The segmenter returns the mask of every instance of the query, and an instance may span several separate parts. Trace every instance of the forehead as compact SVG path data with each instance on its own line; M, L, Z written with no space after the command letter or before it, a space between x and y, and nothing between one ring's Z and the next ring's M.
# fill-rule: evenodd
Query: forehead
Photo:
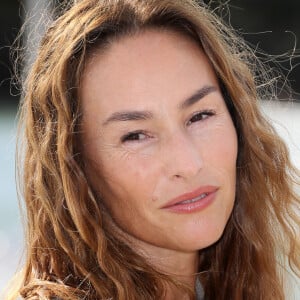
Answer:
M108 57L111 52L118 53L129 49L137 51L139 50L143 53L148 54L146 53L151 52L151 48L160 47L163 43L166 47L172 41L176 43L178 46L186 44L194 44L197 48L201 48L200 38L199 40L191 34L182 30L176 28L166 27L147 27L135 31L133 30L127 33L120 33L120 35L113 36L109 37L104 37L104 40L95 43L96 46L93 50L92 46L89 52L93 55L88 55L88 62L100 55ZM149 40L151 42L149 45Z
M101 101L104 106L108 109L114 103L118 103L121 105L139 105L143 106L147 105L149 99L163 99L177 96L183 98L200 87L209 84L217 84L217 79L208 59L207 58L198 43L188 36L168 30L148 30L133 35L122 38L113 43L103 52L100 50L89 57L83 74L81 88L81 97L84 103L87 98L90 101ZM185 90L186 94L180 95Z

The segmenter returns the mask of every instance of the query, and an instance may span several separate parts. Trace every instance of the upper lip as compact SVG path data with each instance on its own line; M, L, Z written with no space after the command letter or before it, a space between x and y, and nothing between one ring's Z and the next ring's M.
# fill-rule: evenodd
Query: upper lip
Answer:
M165 204L162 208L167 208L177 204L184 201L193 199L205 193L208 194L212 193L218 190L218 187L209 185L205 186L202 186L190 192L185 193L172 199Z

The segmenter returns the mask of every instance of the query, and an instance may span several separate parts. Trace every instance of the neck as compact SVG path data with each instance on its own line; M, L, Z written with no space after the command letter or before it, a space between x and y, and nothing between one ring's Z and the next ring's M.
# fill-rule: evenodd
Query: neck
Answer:
M164 250L160 249L159 253L147 253L146 256L149 262L154 266L160 271L167 274L173 276L180 281L192 286L194 286L195 282L195 275L198 271L198 251L192 252L180 252L172 250Z
M194 290L195 286L196 274L198 271L198 258L199 256L198 251L186 253L175 251L165 250L163 251L160 249L159 253L147 253L146 256L147 260L160 271L171 276L189 287ZM190 299L188 295L183 291L173 286L168 285L166 288L166 295L164 299L169 300L186 300ZM142 254L145 255L145 253Z
M126 242L128 242L131 246L134 245L135 250L142 256L155 268L159 271L176 279L194 290L196 277L198 271L199 257L199 251L194 251L186 252L177 250L161 248L151 244L138 240L132 236L130 236L123 231L115 224L111 224L118 236ZM166 290L167 292L166 300L176 300L178 299L183 300L189 299L187 295L183 295L181 291L172 286L167 286Z

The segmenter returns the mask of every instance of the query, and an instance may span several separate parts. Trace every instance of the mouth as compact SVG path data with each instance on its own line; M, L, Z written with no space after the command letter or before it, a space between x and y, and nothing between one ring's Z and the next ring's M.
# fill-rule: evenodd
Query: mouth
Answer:
M164 206L161 208L171 211L181 213L189 213L201 210L210 205L213 201L218 191L218 187L212 186L203 186L193 191L183 194L171 200Z

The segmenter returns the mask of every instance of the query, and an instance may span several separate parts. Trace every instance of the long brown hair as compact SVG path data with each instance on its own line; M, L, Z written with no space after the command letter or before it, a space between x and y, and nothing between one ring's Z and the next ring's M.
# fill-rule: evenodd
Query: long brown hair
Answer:
M289 160L288 149L262 114L258 106L258 98L271 95L265 84L270 78L259 62L251 50L215 15L203 5L191 0L83 0L72 3L50 26L42 41L37 58L24 84L24 94L20 117L25 133L25 155L23 165L23 195L26 205L26 239L27 255L24 268L22 284L18 290L19 294L26 299L163 299L166 282L184 289L175 279L159 272L117 236L113 228L106 225L101 204L94 196L84 172L80 146L80 100L77 94L85 61L93 51L105 48L116 39L150 28L166 28L190 36L199 43L211 62L220 81L226 101L238 134L239 150L237 166L236 201L231 217L220 240L211 246L200 251L199 278L205 292L205 299L261 299L284 300L283 278L286 257L290 268L300 277L299 217L295 211L299 208L300 200L295 191L295 185L299 184L299 176Z

